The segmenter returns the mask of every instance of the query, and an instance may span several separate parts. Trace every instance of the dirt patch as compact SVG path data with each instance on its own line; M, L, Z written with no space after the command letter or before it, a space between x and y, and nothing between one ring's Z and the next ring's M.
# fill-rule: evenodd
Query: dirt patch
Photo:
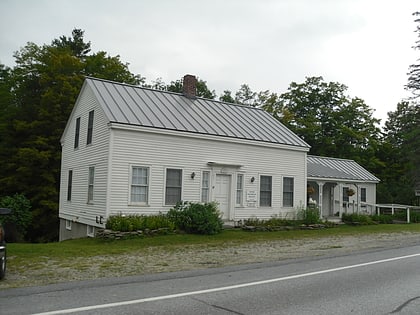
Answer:
M337 255L367 249L391 247L418 243L420 239L420 233L403 232L405 233L377 234L353 236L340 236L309 239L266 241L242 244L231 244L227 243L222 246L198 245L180 246L169 251L160 248L152 247L146 250L122 255L107 255L88 258L75 258L64 263L51 260L45 257L36 268L29 270L23 270L13 265L13 257L9 257L10 265L6 278L0 282L0 289L51 284L62 282L93 279L104 277L117 277L186 270L210 268L252 263L276 261L294 258L328 255Z

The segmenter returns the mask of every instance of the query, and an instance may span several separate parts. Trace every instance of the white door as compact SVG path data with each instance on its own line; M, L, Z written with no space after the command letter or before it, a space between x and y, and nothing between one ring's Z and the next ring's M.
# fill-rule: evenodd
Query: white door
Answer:
M218 202L219 208L222 214L222 219L227 220L229 220L230 206L230 198L231 180L231 176L229 175L220 174L216 174L216 182L214 196L215 201Z

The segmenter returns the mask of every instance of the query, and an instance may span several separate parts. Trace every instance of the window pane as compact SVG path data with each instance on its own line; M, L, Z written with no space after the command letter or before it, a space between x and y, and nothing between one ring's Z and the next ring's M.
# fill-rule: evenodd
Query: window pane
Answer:
M180 201L181 201L182 183L182 170L180 169L167 169L166 174L166 183L165 200L165 204L168 205L173 205Z
M361 188L361 200L362 202L366 202L366 188Z
M349 202L349 198L348 193L349 188L347 187L343 187L343 202Z
M71 201L72 191L72 183L73 171L71 170L69 170L68 175L68 187L67 200L70 201Z
M79 144L80 128L80 117L76 119L75 135L74 148L78 148Z
M147 204L148 200L148 181L149 173L148 175L149 169L146 167L133 167L132 169L132 173L131 198L131 202L134 202L143 203Z
M202 182L201 201L204 202L208 202L209 200L209 184L210 172L206 171L203 171L202 176Z
M270 176L261 176L260 179L260 206L271 206L272 192L272 177Z
M89 171L88 186L88 202L89 202L93 201L94 183L94 167L89 167Z
M242 205L243 201L243 176L242 174L238 174L237 177L237 181L236 198L236 205Z
M88 122L87 139L87 144L91 144L92 142L93 129L94 111L90 111L89 113Z
M286 207L293 207L294 193L294 178L288 177L284 177L283 180L283 206Z

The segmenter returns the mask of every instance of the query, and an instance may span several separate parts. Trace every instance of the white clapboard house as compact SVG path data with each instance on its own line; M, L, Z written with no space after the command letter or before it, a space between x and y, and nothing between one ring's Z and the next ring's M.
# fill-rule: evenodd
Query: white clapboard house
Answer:
M199 202L217 201L224 220L233 221L255 217L264 219L274 216L291 217L307 205L307 154L310 146L265 111L252 107L226 103L196 97L196 77L187 74L183 81L183 94L150 89L93 78L86 78L61 139L62 149L61 183L59 209L60 227L60 240L94 235L96 228L103 228L108 217L114 214L156 214L167 211L180 200Z

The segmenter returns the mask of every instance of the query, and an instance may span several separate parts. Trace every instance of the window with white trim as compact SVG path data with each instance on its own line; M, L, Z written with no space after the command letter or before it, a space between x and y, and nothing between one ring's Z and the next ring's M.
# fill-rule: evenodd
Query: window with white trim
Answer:
M348 191L349 191L349 187L343 187L343 202L347 202L348 204L349 200L349 196Z
M272 176L267 176L261 175L260 178L260 206L271 207L272 203Z
M205 203L209 202L209 196L210 178L210 172L208 171L203 171L202 174L201 198L201 202Z
M65 220L65 226L67 230L71 230L72 228L72 221L70 220Z
M86 144L88 145L92 143L93 131L94 113L93 109L92 111L89 112L88 120L87 137L87 142Z
M68 172L68 179L67 196L67 201L71 201L72 193L72 186L73 172L74 171L70 170Z
M92 203L93 202L94 194L94 181L95 167L89 167L88 178L88 196L87 201L88 203Z
M87 225L87 236L90 237L94 237L95 235L94 236L95 232L95 227L90 225Z
M244 178L243 174L237 174L236 193L236 206L242 206L243 204L243 193L244 189L243 188L244 182Z
M367 198L366 197L366 188L361 188L360 193L361 202L366 202Z
M182 169L172 169L168 168L167 170L166 168L166 174L165 197L165 205L174 205L182 200Z
M79 116L76 120L75 131L74 147L76 150L79 146L80 130L80 118Z
M133 166L131 172L131 180L130 203L137 203L146 205L148 204L149 182L149 168L145 167Z
M294 203L294 178L292 177L283 177L283 206L286 207L293 207Z

